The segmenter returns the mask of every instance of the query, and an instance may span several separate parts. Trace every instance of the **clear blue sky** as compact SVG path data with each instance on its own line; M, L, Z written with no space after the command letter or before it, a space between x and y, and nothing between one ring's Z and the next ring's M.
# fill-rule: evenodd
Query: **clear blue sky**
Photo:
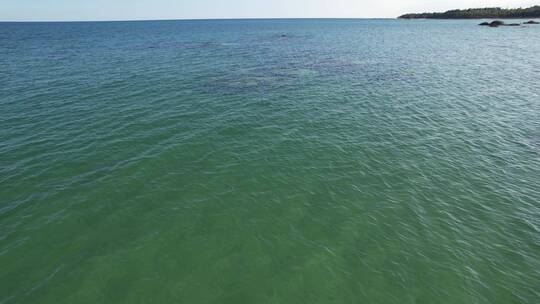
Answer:
M497 6L508 7L531 6L535 4L540 4L540 0L455 0L451 1L431 0L0 0L0 21L48 20L116 20L155 19L188 19L211 18L284 18L325 17L350 17L357 18L380 17L395 17L403 13L410 12L434 11L458 8Z

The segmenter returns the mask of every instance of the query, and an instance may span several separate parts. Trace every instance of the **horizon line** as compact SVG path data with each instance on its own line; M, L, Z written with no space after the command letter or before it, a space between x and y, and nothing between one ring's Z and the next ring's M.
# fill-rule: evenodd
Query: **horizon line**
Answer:
M0 23L72 23L95 22L142 22L165 21L223 21L232 20L230 21L239 20L309 20L382 20L387 20L400 19L397 17L242 17L240 18L194 18L162 19L123 19L101 20L91 20L93 19L85 20L0 20Z

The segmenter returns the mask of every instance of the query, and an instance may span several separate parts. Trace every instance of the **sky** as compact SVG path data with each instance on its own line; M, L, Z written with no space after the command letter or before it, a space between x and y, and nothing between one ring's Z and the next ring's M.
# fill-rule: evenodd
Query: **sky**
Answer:
M540 0L397 0L0 0L0 21L46 21L133 20L179 19L211 19L234 18L393 18L405 13L433 11L443 11L456 8L489 7L497 6L507 8L540 5Z

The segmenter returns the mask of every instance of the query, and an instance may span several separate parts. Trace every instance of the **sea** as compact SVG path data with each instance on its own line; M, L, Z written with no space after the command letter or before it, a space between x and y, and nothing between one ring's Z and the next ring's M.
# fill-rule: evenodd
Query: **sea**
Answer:
M481 20L251 19L118 22L0 23L0 303L140 303L233 304L272 303L489 304L540 304L540 25L492 28L478 26Z

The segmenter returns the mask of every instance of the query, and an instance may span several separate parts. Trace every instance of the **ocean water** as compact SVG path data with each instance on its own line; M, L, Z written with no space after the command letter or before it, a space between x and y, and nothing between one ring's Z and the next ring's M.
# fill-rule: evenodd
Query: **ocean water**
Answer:
M0 23L0 303L329 303L540 303L540 46L540 26L492 29L477 26L476 21L318 20L229 20L221 21L110 22L96 23Z

